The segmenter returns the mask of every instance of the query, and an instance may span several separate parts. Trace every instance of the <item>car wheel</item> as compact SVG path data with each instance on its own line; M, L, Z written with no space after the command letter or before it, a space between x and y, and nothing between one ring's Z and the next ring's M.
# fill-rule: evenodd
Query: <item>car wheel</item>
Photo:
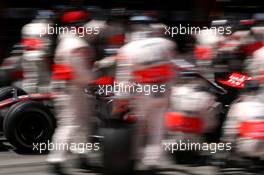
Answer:
M131 157L133 136L133 126L132 126L128 124L119 124L118 126L114 125L109 126L102 129L103 139L104 137L103 144L103 163L105 171L105 174L110 175L121 175L128 174L126 175L133 174L134 172L134 161Z
M25 102L20 102L13 105L8 111L4 119L3 128L4 126L4 133L9 142L16 148L19 150L30 151L39 151L34 149L34 145L42 143L47 143L48 140L50 140L54 132L55 126L55 119L51 111L47 107L42 104L38 102L32 101L27 101Z

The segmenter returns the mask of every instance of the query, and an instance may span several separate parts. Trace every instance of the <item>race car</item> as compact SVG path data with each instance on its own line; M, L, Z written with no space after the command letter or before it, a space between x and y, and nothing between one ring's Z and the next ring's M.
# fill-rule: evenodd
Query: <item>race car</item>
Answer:
M50 93L44 93L28 94L20 88L14 87L5 87L0 89L0 132L8 141L8 142L18 150L29 151L34 151L33 146L39 143L45 143L50 140L53 134L56 124L52 102L54 95Z

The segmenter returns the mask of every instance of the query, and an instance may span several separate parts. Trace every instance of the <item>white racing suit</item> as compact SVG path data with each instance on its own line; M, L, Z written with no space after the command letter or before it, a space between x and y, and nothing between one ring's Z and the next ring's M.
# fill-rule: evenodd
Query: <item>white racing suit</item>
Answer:
M263 86L264 68L264 47L262 47L253 52L252 57L250 61L247 66L247 70L252 77L253 75L253 79L256 79L260 81L260 89L257 94L253 94L245 96L242 96L241 100L233 104L230 108L224 128L224 140L234 143L235 148L236 152L240 155L244 157L253 157L264 159L264 129L264 120L263 116L264 112Z
M47 32L48 21L44 21L34 21L24 26L22 30L22 45L24 46L23 53L22 65L23 73L24 78L22 82L22 89L29 93L46 92L50 91L50 60L48 60L48 53L51 46L51 36L48 35Z
M263 80L264 70L264 59L263 61L264 55L264 47L261 47L261 48L257 50L253 53L253 57L251 61L247 67L248 72L255 78L262 80Z
M232 143L232 145L235 149L236 153L237 153L242 157L246 157L259 158L264 159L264 116L263 118L264 110L264 106L263 99L261 99L260 95L251 95L244 97L241 101L237 102L232 105L228 114L227 119L224 126L224 134L223 139L228 142Z
M164 131L163 115L167 108L170 86L170 81L173 75L173 71L170 62L175 56L175 44L168 40L161 38L151 38L147 39L143 39L130 42L121 48L117 57L117 68L116 79L117 83L122 84L126 89L122 88L121 92L116 92L117 98L127 100L131 108L131 113L137 118L135 136L133 143L135 151L134 157L135 159L142 158L144 164L149 165L157 165L162 152L161 142L163 137ZM147 135L147 138L145 150L143 152L143 140ZM131 88L128 89L126 85L133 85L138 88L135 90Z
M55 102L55 106L57 113L58 126L53 137L52 143L59 145L68 145L68 148L52 149L46 161L53 163L64 162L66 159L67 152L70 151L84 155L88 151L85 146L80 147L80 144L86 144L87 142L90 131L91 117L92 116L91 109L92 102L88 95L84 93L84 89L88 83L92 81L94 77L91 66L91 59L93 56L93 51L89 45L84 39L74 35L69 34L67 35L62 35L56 51L55 63L53 73L53 88L56 95ZM70 147L73 143L79 145L78 147Z
M197 35L196 36L196 41L194 53L194 56L196 60L197 65L200 71L203 75L204 76L208 78L206 79L213 80L213 73L214 73L211 67L212 62L215 57L217 54L217 49L219 42L223 40L223 37L218 35L216 30L211 29L209 30L203 30Z
M195 81L191 81L191 82L179 85L172 88L170 100L170 108L169 112L165 116L165 123L168 130L170 139L171 139L177 142L181 141L186 144L191 143L201 143L205 142L204 134L209 133L215 130L218 123L217 119L217 115L221 108L221 104L217 102L215 95L210 92L203 90L201 90L197 87L202 86L200 85L207 87L201 83L203 82ZM186 150L189 151L194 151L192 150Z

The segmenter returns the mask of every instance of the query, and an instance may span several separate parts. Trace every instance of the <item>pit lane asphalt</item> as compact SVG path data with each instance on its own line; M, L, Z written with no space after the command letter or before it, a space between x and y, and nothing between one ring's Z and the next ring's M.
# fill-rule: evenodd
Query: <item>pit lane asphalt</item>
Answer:
M45 161L47 155L26 154L26 153L17 152L6 142L1 146L2 141L0 141L0 175L52 175L49 170L49 166ZM198 166L194 167L185 165L177 165L169 161L161 162L161 171L157 174L162 175L218 175L216 167L208 166ZM69 161L66 164L67 170L69 174L76 175L96 175L101 173L97 173L90 171L84 171L74 168L75 163L75 159L71 157ZM143 166L139 166L137 171L137 175L149 175L153 173L147 171ZM237 174L245 174L241 172Z

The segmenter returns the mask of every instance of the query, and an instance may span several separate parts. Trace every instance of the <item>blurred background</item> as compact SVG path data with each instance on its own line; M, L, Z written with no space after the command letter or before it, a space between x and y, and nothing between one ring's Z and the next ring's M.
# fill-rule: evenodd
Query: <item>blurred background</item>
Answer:
M1 1L0 5L1 15L1 44L0 57L3 58L7 56L14 44L20 40L20 32L22 27L37 15L37 10L44 9L51 9L56 11L60 11L65 8L75 5L82 4L82 8L86 8L94 6L107 9L116 8L124 8L134 10L157 10L161 13L164 23L174 26L180 23L185 24L193 24L208 25L210 24L210 20L219 18L224 19L246 19L251 18L254 13L259 13L263 12L263 2L256 0L189 0L172 3L170 0L136 0L132 1L120 0L100 1L92 0L75 0L69 1L58 0L54 1L48 0L42 0L37 2L29 0L19 1L12 0L8 1ZM176 36L177 43L180 51L184 52L189 37L183 36Z

